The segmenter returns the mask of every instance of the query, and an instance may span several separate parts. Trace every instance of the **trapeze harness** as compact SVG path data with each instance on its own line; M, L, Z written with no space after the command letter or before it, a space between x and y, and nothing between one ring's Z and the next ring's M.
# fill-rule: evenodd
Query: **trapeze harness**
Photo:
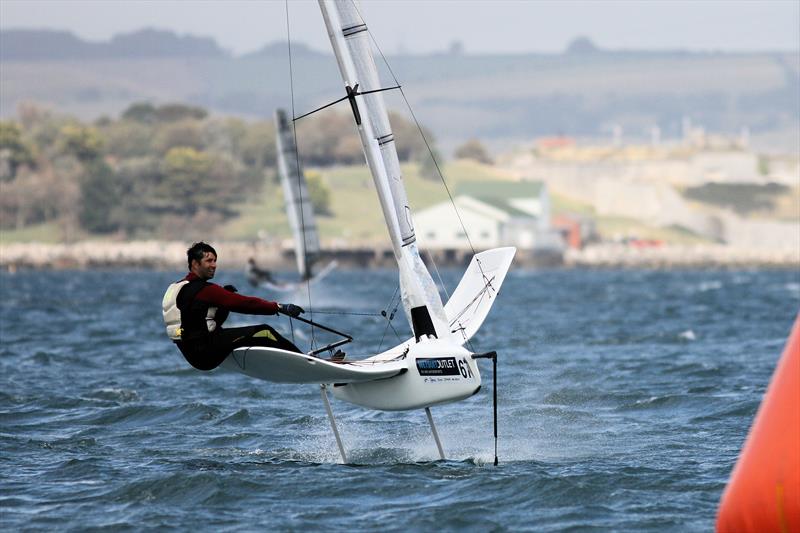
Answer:
M227 318L230 312L226 309L219 308L196 298L200 291L211 284L202 279L184 280L169 285L162 301L162 312L166 327L166 333L177 346L185 358L194 368L207 371L218 367L234 348L245 346L269 346L300 352L300 350L271 327L265 324L235 328L222 329L221 325Z

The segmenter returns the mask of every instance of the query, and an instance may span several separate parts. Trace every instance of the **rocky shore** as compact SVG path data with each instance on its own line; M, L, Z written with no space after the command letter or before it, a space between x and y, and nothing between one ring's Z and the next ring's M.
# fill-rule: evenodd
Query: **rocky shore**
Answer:
M605 244L589 246L581 250L569 250L565 255L564 264L573 267L619 267L642 268L748 268L752 267L800 269L800 242L796 246L777 249L749 249L720 245L707 244L699 245L669 245L654 247L640 248L619 244Z
M721 245L670 245L640 248L619 244L607 244L593 245L580 250L568 250L563 257L543 256L520 250L514 263L517 268L548 267L698 268L745 268L752 267L800 269L800 243L781 249L744 249ZM148 268L170 270L185 269L185 250L189 244L178 241L132 241L128 242L84 241L66 244L20 243L0 245L0 268L5 271L27 269ZM231 268L244 268L249 258L254 258L261 267L279 270L293 270L294 264L293 250L289 246L256 244L243 242L215 242L222 264ZM359 248L328 249L325 254L327 260L336 259L341 268L393 267L392 250L367 246ZM458 266L467 264L472 252L450 250L432 252L433 259L438 266Z
M17 243L0 245L0 266L4 270L27 269L81 269L115 267L148 268L169 270L186 268L186 250L191 243L179 241L137 241L119 242L97 241L82 241L73 243L57 244L31 243ZM284 259L280 249L238 242L221 243L214 244L225 264L235 267L244 267L250 257L254 257L260 265L270 268L290 268L290 263Z

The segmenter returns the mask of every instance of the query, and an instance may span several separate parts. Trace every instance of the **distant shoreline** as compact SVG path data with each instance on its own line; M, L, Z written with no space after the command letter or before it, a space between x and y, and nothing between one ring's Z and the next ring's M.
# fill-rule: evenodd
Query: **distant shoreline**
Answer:
M515 268L635 268L658 269L683 268L755 268L800 269L800 248L770 249L738 249L722 245L670 245L642 248L619 244L591 245L581 250L567 250L563 257L520 250L514 260ZM7 272L22 270L73 270L129 267L162 270L181 270L185 268L185 250L189 244L178 241L153 241L103 242L84 241L70 244L18 243L0 245L0 270ZM229 268L244 268L249 258L254 258L260 267L281 271L292 271L295 267L294 250L276 245L268 245L239 242L214 242L222 264ZM336 259L341 269L390 268L394 266L393 255L390 248L366 246L328 250L323 254L325 260ZM467 265L471 257L471 251L451 250L433 250L430 254L438 267L454 267ZM431 259L425 251L423 259Z

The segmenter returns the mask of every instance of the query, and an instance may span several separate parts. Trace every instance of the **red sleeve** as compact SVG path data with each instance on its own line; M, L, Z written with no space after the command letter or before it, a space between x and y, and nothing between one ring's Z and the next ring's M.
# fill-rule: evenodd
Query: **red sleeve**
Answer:
M276 314L278 310L278 303L255 297L245 296L229 291L215 284L209 284L196 294L196 299L235 312L257 315L269 315Z

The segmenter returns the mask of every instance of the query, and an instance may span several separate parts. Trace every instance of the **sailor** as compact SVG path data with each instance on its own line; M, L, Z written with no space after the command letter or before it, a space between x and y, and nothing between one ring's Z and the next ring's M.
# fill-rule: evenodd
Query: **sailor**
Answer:
M248 282L254 287L258 287L261 282L266 282L275 285L280 285L273 277L270 271L260 268L256 263L254 258L250 257L248 260L247 275Z
M305 311L295 304L282 304L254 297L240 295L232 285L220 286L207 281L215 276L217 255L213 247L203 242L197 242L187 250L189 272L183 279L169 285L162 302L162 310L168 336L173 340L188 362L199 370L211 370L220 365L233 349L244 346L268 346L296 352L302 352L295 345L266 324L234 328L221 328L230 312L258 315L273 315L279 313L295 318Z

